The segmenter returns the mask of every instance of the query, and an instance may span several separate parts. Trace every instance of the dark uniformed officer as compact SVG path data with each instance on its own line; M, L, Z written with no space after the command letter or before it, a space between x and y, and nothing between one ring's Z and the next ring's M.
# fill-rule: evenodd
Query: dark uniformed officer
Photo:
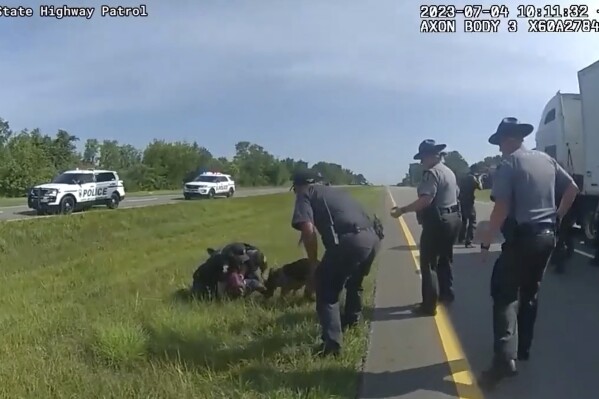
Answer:
M360 204L344 190L331 186L316 184L318 179L310 170L296 172L292 178L296 199L291 225L295 229L301 231L301 238L308 258L315 269L314 278L316 298L316 308L322 329L323 344L317 349L320 355L339 354L342 342L342 328L351 326L357 323L362 311L361 293L363 279L369 272L380 243L381 232L374 224ZM319 264L318 260L318 249L316 231L320 234L325 251ZM344 315L340 316L339 296L345 285L346 291Z
M595 214L595 246L595 255L594 259L591 259L591 265L595 266L599 266L599 203L598 205Z
M471 248L477 221L476 220L475 195L476 190L482 190L481 184L475 175L472 166L470 172L460 180L460 192L459 199L461 210L462 223L458 241L461 243L463 242L467 248Z
M233 243L220 250L209 249L209 258L197 268L193 275L192 293L200 298L209 299L213 299L219 297L218 284L224 282L228 265L233 264L239 267L250 260L243 243Z
M557 273L564 273L566 261L572 257L574 252L574 246L573 227L576 221L574 212L575 206L572 206L563 218L563 220L558 220L557 242L556 247L550 260L555 264ZM556 207L558 207L561 201L562 193L556 193Z
M551 254L555 247L556 217L562 219L570 208L578 192L578 188L571 177L553 158L542 152L526 149L523 145L523 139L533 131L533 125L521 124L514 117L503 118L497 130L489 139L490 144L499 146L504 158L493 177L492 198L494 205L490 218L489 227L481 236L481 249L485 255L494 236L501 227L505 238L500 256L494 267L491 282L491 293L493 301L494 356L491 368L482 373L479 382L483 388L491 388L503 378L517 375L515 359L528 361L537 311L537 298L541 280ZM555 191L563 193L560 205L556 212Z
M409 205L402 207L394 207L391 212L392 217L399 217L406 212L417 212L418 219L422 226L422 231L420 239L420 265L422 280L422 303L414 310L417 314L435 315L438 300L449 302L455 300L452 286L453 278L452 273L453 247L459 233L461 222L459 215L458 202L459 189L457 185L455 175L446 165L442 163L440 153L447 145L437 143L433 140L424 140L419 147L419 151L413 158L421 161L425 169L422 181L417 188L418 199Z

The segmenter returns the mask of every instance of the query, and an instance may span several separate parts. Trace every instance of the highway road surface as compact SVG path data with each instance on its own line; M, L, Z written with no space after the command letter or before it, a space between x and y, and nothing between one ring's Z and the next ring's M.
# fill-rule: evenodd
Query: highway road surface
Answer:
M441 307L436 317L413 317L409 311L412 306L420 301L420 279L416 264L418 257L417 245L420 229L413 214L409 214L397 221L386 215L386 236L379 258L375 304L369 353L365 367L360 398L411 398L433 399L448 398L475 399L599 399L599 269L589 266L590 250L580 244L564 275L556 274L551 266L546 272L540 294L540 306L530 361L518 363L520 375L504 381L493 392L482 392L474 381L481 371L490 365L492 354L492 306L489 283L493 264L497 256L502 239L498 236L492 248L492 256L484 263L478 249L467 249L462 246L455 246L454 265L454 284L456 301L447 307ZM385 207L390 208L394 203L404 205L417 198L414 189L390 187ZM488 220L492 204L477 203L479 226Z
M137 197L129 197L120 203L119 208L127 208L151 206L174 203L178 203L182 198L182 194L174 195L161 195ZM35 217L39 217L25 204L16 206L0 207L0 221L8 221ZM238 189L233 198L272 194L285 192L290 189L287 187L278 187L274 188L242 188ZM102 209L102 206L97 207Z

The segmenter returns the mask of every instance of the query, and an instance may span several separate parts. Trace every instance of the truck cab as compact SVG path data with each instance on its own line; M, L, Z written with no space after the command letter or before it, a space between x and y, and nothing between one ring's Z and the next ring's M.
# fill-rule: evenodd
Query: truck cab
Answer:
M573 211L576 218L576 223L581 227L588 242L592 242L596 235L594 220L599 199L599 155L596 150L599 146L599 93L599 62L598 62L578 72L580 94L558 92L547 103L543 110L536 132L536 149L544 152L556 159L561 166L571 175L579 187L581 191L573 206Z

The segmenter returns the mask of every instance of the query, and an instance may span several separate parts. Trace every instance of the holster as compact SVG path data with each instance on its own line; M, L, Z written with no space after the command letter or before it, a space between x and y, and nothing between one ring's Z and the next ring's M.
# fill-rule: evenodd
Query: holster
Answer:
M440 211L438 207L430 205L421 212L421 218L422 224L431 225L438 225L442 223L442 219Z
M384 236L384 229L383 225L381 221L376 214L375 214L373 218L373 228L376 234L380 240L383 240Z

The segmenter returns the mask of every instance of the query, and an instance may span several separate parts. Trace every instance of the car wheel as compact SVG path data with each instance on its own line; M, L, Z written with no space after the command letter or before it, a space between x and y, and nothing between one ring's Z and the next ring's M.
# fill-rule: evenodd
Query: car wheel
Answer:
M227 197L233 197L234 193L234 189L232 188L230 188L227 194Z
M215 195L215 193L214 189L211 189L208 194L208 198L211 199L213 199Z
M74 211L75 205L75 199L71 196L65 196L60 202L60 213L66 215L70 214Z
M119 207L120 201L120 196L117 192L113 193L108 201L107 206L110 209L116 209Z

